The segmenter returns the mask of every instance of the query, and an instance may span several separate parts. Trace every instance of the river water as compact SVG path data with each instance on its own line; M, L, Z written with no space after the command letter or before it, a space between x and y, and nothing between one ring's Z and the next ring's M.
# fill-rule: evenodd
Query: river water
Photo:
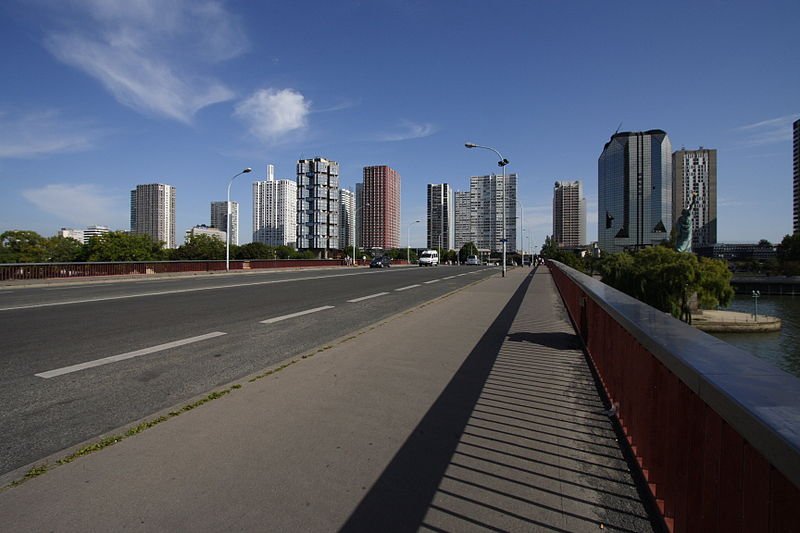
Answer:
M714 336L727 342L775 365L788 372L800 377L800 296L761 296L758 300L758 314L779 317L782 322L781 332L767 333L713 333ZM726 310L753 313L754 309L753 297L745 295L736 295L732 303Z

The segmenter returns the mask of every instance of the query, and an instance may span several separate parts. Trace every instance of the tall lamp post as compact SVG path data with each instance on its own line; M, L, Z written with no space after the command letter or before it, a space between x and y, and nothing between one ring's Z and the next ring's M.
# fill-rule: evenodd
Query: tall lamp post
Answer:
M230 241L231 231L231 225L230 221L231 213L231 209L230 192L232 183L235 178L242 174L249 173L253 170L249 166L237 174L230 178L227 188L227 203L226 226L226 272L229 272Z
M356 228L357 230L357 220L358 212L365 207L371 206L371 204L367 203L359 207L354 210L353 238L353 265L357 267L356 249L357 233Z
M417 220L407 224L407 262L410 266L410 230L411 226L422 221L418 220Z
M492 151L499 157L498 166L502 167L503 175L503 183L502 187L503 191L502 206L502 216L503 220L502 229L502 277L505 277L506 273L506 250L507 246L506 227L506 177L505 166L510 162L502 156L499 151L493 148L473 143L465 143L465 147L469 149L474 148L480 148Z

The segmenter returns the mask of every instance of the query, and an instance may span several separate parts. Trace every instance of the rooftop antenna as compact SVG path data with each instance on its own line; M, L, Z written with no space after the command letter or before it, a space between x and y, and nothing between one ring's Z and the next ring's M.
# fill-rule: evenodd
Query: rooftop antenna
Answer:
M620 122L614 134L615 135L619 132L623 124L623 122Z

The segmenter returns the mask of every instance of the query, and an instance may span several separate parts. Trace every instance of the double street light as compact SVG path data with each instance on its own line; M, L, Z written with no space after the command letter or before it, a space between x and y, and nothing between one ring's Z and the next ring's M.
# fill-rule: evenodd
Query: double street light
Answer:
M465 147L469 149L478 148L489 150L495 153L499 159L498 164L502 169L503 173L502 188L503 192L502 203L502 276L505 277L506 273L506 252L507 246L506 223L506 177L505 166L509 164L509 161L502 156L499 151L493 148L472 143L465 143Z
M229 265L231 230L231 209L230 192L232 183L235 178L242 174L249 173L253 170L249 166L237 174L230 178L227 188L227 204L226 227L226 272L229 272Z
M370 203L366 203L359 207L354 210L353 229L352 242L353 240L353 263L356 267L358 265L356 255L357 228L357 224L358 212L365 207L370 207L371 205Z

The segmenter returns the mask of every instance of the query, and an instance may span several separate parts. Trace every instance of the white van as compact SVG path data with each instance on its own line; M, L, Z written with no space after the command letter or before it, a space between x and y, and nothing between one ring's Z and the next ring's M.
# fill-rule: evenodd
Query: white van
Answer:
M438 251L434 250L424 250L421 254L418 260L418 266L439 266L439 260Z

